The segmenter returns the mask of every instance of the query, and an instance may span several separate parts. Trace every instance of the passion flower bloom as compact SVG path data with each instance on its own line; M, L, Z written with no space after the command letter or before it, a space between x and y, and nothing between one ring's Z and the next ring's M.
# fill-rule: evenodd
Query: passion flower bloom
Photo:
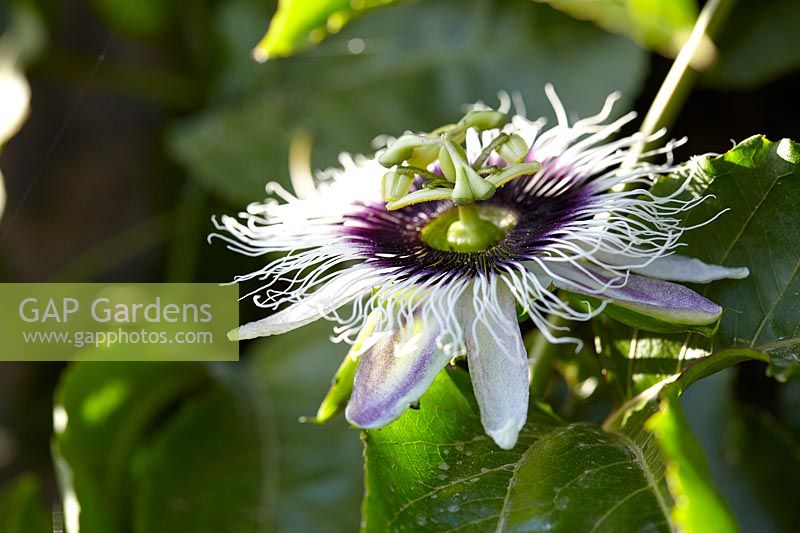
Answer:
M680 200L682 190L664 198L647 191L657 176L672 172L670 145L649 155L666 154L666 164L621 165L632 148L643 139L638 135L608 140L635 117L632 113L606 124L618 95L611 95L598 115L572 122L550 86L545 89L557 115L557 125L544 130L545 121L515 116L506 124L490 112L427 135L405 135L372 158L341 156L341 168L322 172L315 193L300 200L274 184L271 189L282 199L253 204L237 218L224 215L216 225L230 249L252 256L285 253L258 271L238 277L236 281L259 279L264 283L250 295L258 305L277 312L241 327L230 335L236 340L285 333L323 317L336 322L335 339L354 343L349 357L359 358L345 417L360 428L379 428L393 421L421 396L435 377L454 357L466 357L484 429L502 449L512 449L527 417L529 381L528 360L517 317L531 321L551 343L581 341L562 335L564 320L589 320L610 303L640 315L689 327L715 323L723 309L688 288L667 281L703 283L718 279L747 277L746 268L726 268L675 254L683 231L679 215L703 199ZM584 295L599 305L577 309L558 296L557 288ZM395 169L384 177L387 164Z

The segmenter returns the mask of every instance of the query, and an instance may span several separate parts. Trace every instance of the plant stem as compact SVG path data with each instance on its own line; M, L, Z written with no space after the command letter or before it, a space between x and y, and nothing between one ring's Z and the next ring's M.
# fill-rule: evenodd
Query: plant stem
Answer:
M464 225L468 227L473 226L477 223L481 222L480 219L477 207L473 204L469 204L467 205L462 205L458 206L458 211L459 219Z
M623 162L623 166L631 166L638 161L648 144L646 139L661 128L670 126L683 106L697 77L697 72L690 67L695 64L702 53L716 53L712 40L727 17L735 0L709 0L699 14L689 38L682 47L643 120L640 130L644 138L631 149L627 159Z

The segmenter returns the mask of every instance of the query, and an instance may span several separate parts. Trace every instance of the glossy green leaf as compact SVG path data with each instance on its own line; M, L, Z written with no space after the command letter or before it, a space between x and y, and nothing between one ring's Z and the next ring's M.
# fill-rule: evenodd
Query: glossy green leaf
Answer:
M755 0L737 0L718 41L719 51L718 63L704 77L704 81L717 87L734 88L751 88L765 84L783 75L789 74L800 67L800 33L796 32L800 24L800 4L795 0L772 0L766 3Z
M771 373L782 380L788 377L800 364L800 234L797 230L796 213L800 211L800 147L789 139L773 143L762 136L753 136L721 156L706 159L701 164L703 176L693 186L694 195L712 195L698 207L690 212L685 222L689 226L705 222L725 208L729 210L717 221L686 233L684 254L698 257L706 262L731 266L748 266L751 275L746 279L717 281L700 289L701 293L724 308L718 340L718 346L746 346L768 353L772 361Z
M502 531L626 531L635 530L668 531L668 507L658 478L654 477L640 450L627 438L589 424L565 425L539 406L533 406L516 448L509 451L499 450L483 432L467 374L461 370L443 371L420 401L419 409L407 411L401 418L383 429L365 432L365 446L367 491L364 506L364 530L369 531L425 530Z
M74 497L80 507L79 526L82 531L117 531L129 523L130 460L154 422L173 402L206 379L205 370L198 364L152 363L90 362L72 364L65 372L55 394L53 452L62 497Z
M606 95L620 89L625 99L617 104L620 111L625 110L637 93L646 69L646 54L624 38L610 34L529 0L505 0L497 2L443 0L436 2L401 3L389 9L378 9L356 19L338 34L307 53L281 61L236 66L235 70L222 73L224 96L216 107L182 121L167 133L168 150L197 179L238 206L265 197L264 184L272 179L289 186L289 144L299 130L307 133L313 142L312 169L337 165L340 152L369 153L372 139L381 134L399 135L406 130L428 131L461 115L462 104L480 99L496 106L498 90L521 91L530 117L553 116L543 91L544 83L553 82L568 111L584 116L597 113ZM254 17L242 5L225 6L219 17L231 46L238 46ZM365 46L363 53L353 54L346 48L351 39L361 39Z
M312 2L305 0L279 0L277 11L272 18L267 33L254 49L253 54L258 61L265 61L270 58L288 56L310 45L319 43L328 34L337 32L351 19L365 10L391 3L395 0L316 0Z
M674 57L690 34L698 13L696 0L597 0L593 1L579 0L536 0L547 3L579 19L590 20L606 30L626 35L641 45L665 55Z
M25 475L14 480L3 488L0 494L0 531L7 533L47 533L55 530L49 518L49 510L45 507L38 481L33 476Z

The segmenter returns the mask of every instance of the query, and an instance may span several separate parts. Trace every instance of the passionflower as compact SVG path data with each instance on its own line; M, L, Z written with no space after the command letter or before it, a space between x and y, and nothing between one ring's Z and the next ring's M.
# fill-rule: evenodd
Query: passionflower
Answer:
M270 189L283 200L252 204L237 218L225 216L214 223L230 249L252 256L284 253L257 271L237 277L235 281L262 280L259 288L246 296L275 313L232 331L233 340L285 333L323 317L336 322L334 339L353 343L345 365L357 364L345 413L348 421L361 428L379 428L393 421L421 396L437 374L454 358L466 357L484 429L502 449L512 448L527 417L529 378L527 355L518 320L530 320L551 343L581 342L564 334L566 321L590 319L609 305L660 321L696 326L716 323L723 309L675 281L697 283L748 276L747 269L712 265L676 254L684 228L679 215L704 199L683 200L682 189L668 196L657 196L647 190L657 176L681 170L671 164L672 143L647 155L662 155L663 163L621 164L642 137L636 135L610 140L635 114L607 122L619 94L610 95L598 115L571 123L551 86L545 89L557 115L557 125L545 130L545 120L528 121L521 113L508 120L509 98L503 98L498 112L478 105L459 122L427 134L404 134L371 158L341 155L341 167L320 173L316 192L301 200L274 184ZM558 288L583 296L594 305L578 306L560 297Z

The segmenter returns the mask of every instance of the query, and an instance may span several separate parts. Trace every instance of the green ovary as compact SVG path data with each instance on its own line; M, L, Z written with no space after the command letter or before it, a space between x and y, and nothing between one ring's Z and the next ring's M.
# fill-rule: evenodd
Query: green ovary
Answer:
M438 216L423 228L420 235L422 241L434 248L439 250L466 253L472 253L485 251L500 243L514 227L517 221L516 215L511 211L492 205L473 204L452 208Z

